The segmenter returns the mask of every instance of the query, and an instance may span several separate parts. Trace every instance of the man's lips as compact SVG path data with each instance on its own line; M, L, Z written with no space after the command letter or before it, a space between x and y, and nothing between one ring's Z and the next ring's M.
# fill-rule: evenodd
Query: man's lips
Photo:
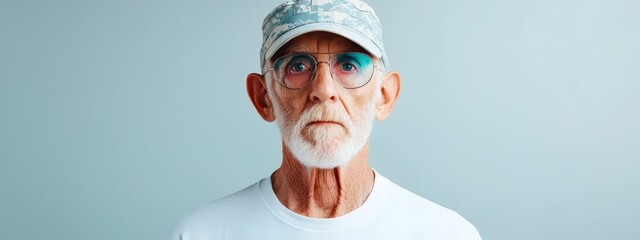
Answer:
M318 120L316 121L312 121L307 124L310 125L322 125L333 124L342 125L341 123L334 121L322 120Z

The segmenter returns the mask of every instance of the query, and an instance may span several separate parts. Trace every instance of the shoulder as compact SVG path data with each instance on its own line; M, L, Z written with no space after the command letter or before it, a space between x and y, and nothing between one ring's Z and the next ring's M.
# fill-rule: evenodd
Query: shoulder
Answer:
M456 239L462 239L477 240L481 239L479 233L473 225L458 213L452 210L433 202L399 186L385 178L384 180L386 187L386 193L392 209L386 213L392 219L400 220L403 226L410 226L410 229L415 229L419 231L428 231L430 235L434 235Z
M207 239L216 236L222 236L227 228L236 224L241 223L250 218L251 215L257 213L263 204L258 189L258 182L227 196L209 203L193 211L185 217L174 231L172 239L177 240L199 239L205 235Z

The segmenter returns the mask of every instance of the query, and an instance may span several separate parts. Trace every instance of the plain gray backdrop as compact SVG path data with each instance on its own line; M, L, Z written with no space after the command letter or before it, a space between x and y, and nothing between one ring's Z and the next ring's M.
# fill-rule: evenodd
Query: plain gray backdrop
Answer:
M280 164L280 137L276 126L260 119L245 93L245 74L258 71L262 18L280 1L124 1L62 1L1 0L0 5L0 239L86 239L99 240L132 239L140 240L167 239L178 221L195 208L245 187L273 172ZM438 1L370 0L382 22L386 47L392 68L403 74L401 96L389 120L374 124L369 162L382 174L403 187L460 213L475 225L486 240L640 239L640 165L640 24L640 1L608 0Z

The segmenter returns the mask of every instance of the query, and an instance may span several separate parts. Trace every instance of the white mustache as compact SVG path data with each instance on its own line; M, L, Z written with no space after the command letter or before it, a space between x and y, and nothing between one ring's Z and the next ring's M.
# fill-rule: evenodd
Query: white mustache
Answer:
M342 113L338 111L333 108L326 105L314 105L303 112L298 122L304 124L304 126L316 121L327 121L336 122L340 124L349 130L352 126L351 120L346 113Z

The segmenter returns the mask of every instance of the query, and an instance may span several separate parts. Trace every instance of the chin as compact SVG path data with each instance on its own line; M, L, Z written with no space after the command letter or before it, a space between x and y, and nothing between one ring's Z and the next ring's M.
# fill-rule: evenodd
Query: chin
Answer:
M347 165L356 154L360 150L353 147L330 145L332 146L318 145L313 145L306 142L296 141L291 141L287 144L290 151L301 164L309 168L313 168L330 169Z
M300 134L291 134L283 139L289 150L298 161L303 165L309 168L313 168L330 169L347 165L361 150L366 143L371 129L369 124L369 127L355 136L330 136L324 135L312 137L313 141L306 137L304 137Z

